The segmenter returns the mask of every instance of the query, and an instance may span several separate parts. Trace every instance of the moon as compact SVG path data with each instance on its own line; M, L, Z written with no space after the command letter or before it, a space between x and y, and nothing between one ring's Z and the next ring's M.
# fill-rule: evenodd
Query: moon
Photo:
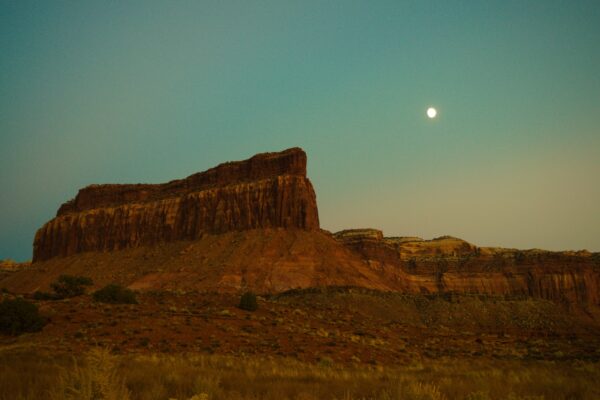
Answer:
M437 110L433 107L429 107L426 112L428 117L431 119L435 118L437 114Z

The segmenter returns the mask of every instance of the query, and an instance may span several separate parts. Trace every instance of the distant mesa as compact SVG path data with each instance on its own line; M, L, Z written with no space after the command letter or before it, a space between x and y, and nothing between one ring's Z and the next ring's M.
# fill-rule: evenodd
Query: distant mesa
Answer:
M26 268L30 267L31 263L29 261L23 262L17 262L11 259L0 260L0 281L9 276L13 274Z
M334 234L334 237L339 240L346 243L351 243L354 241L362 241L371 239L374 240L383 240L383 232L380 230L369 228L364 229L353 229L343 230L338 232Z
M11 259L3 259L5 260L0 260L0 271L17 271L21 269L26 268L32 264L28 261L24 262L17 262Z

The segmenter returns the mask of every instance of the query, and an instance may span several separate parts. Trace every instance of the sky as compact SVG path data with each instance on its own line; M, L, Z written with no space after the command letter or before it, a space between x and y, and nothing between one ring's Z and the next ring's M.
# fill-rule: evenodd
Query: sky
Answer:
M94 183L158 183L184 177L228 160L244 159L257 153L300 146L308 153L308 174L315 187L322 228L332 230L369 227L382 229L387 236L457 236L481 246L600 251L600 1L424 1L108 1L0 1L0 258L30 259L35 231L54 216L60 204L75 196L79 188ZM429 106L437 107L438 117L432 120L425 115Z

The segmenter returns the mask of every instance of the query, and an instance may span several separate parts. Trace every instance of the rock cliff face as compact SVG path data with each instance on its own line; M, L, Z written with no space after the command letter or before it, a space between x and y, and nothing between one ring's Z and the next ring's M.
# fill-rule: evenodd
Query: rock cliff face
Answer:
M264 228L281 228L311 230L319 230L319 224L315 193L306 175L306 154L300 148L293 148L277 153L266 153L257 155L247 160L222 164L212 169L164 184L104 185L92 185L80 190L76 197L61 206L56 217L40 228L35 236L33 262L89 251L109 251L155 244L159 242L196 239L207 233L219 233Z
M39 229L34 240L33 266L7 275L0 283L11 290L30 291L47 288L60 273L90 276L97 285L116 282L139 289L182 288L206 290L244 290L249 288L260 293L270 293L296 288L331 285L358 286L380 290L413 293L468 293L541 298L573 304L600 305L600 254L585 252L556 252L477 247L463 240L448 236L427 240L415 237L386 237L377 229L352 229L333 234L320 230L314 189L306 176L306 154L298 147L281 152L260 154L244 161L226 163L206 171L163 184L109 185L92 185L80 190L76 197L61 206L56 217Z
M416 293L434 293L447 292L518 296L529 296L570 303L599 305L600 301L600 254L583 251L577 252L553 252L538 250L523 250L477 247L463 240L448 236L427 240L412 237L385 238L381 232L373 229L340 231L333 236L357 254L372 267L380 270L385 282L401 291Z

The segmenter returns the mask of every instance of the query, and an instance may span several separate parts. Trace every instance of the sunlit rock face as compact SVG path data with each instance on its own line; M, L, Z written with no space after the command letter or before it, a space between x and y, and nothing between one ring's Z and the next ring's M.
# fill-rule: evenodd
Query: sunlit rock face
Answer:
M315 192L306 174L306 153L298 147L276 153L262 153L244 161L225 163L206 171L163 184L92 185L80 190L76 197L61 206L56 217L39 229L35 237L33 262L89 251L108 251L155 244L159 242L196 239L207 233L218 233L265 228L281 228L311 230L319 230L319 223Z
M478 247L464 240L449 236L426 240L416 237L386 237L378 229L350 229L333 234L320 230L315 192L306 175L306 154L298 147L280 152L259 154L247 160L222 164L207 171L163 184L93 185L80 190L76 197L61 206L56 217L39 229L34 240L34 265L6 277L3 282L9 288L25 292L47 287L61 273L90 276L99 284L115 282L138 289L183 288L197 290L240 290L249 288L259 293L271 293L292 289L319 286L357 286L381 290L411 293L452 293L534 297L575 304L600 304L600 254L585 252L556 252Z
M475 246L463 240L449 236L445 236L431 240L411 237L386 238L378 231L371 229L355 229L334 234L335 238L353 251L372 267L380 271L384 281L401 291L413 293L458 293L532 297L577 304L600 304L600 254L583 251L575 252L554 252L539 250L523 250L482 247Z

